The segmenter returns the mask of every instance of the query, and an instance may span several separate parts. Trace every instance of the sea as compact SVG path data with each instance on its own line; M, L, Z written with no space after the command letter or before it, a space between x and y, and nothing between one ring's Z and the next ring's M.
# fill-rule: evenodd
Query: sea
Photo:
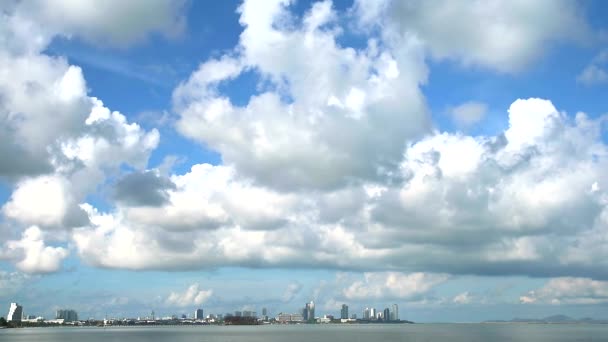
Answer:
M520 341L533 342L580 341L608 341L608 325L596 324L406 324L330 325L278 325L256 326L185 326L125 327L58 327L7 329L0 329L0 341L21 342L74 342L78 341L97 342L192 342L325 342L360 342L410 341L421 342L447 341L454 342L487 342Z

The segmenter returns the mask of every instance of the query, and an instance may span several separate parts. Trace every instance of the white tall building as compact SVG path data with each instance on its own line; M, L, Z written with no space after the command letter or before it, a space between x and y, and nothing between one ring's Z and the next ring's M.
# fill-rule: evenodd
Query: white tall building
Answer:
M22 306L18 305L18 303L11 303L7 317L7 321L21 322L22 318L23 310Z
M368 319L372 319L372 320L376 319L376 309L374 308L370 308L369 311L369 315Z
M390 312L391 318L391 320L395 321L399 320L398 304L393 304L391 314Z

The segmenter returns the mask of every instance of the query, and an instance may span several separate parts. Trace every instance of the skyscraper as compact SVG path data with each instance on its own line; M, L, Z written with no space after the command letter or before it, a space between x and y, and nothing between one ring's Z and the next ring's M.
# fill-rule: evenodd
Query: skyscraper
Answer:
M11 303L7 317L7 321L20 322L21 322L22 318L23 310L22 306L18 305L18 303Z
M268 309L264 307L262 310L262 316L266 317L268 315L267 310Z
M391 316L391 320L393 320L398 321L399 319L398 305L397 304L393 304L392 309Z
M374 308L370 308L369 311L369 316L368 318L373 320L376 319L376 309Z
M204 314L203 309L197 309L196 311L195 309L194 317L196 320L200 320L204 319Z
M389 308L385 308L383 314L383 320L386 321L390 321L391 319L390 312Z
M303 311L303 315L304 321L310 321L315 319L315 305L313 301L309 302L311 303L306 303L306 305Z
M348 306L346 304L342 304L341 311L341 319L347 319L349 318L348 313Z
M366 307L363 312L363 319L369 319L370 317L370 309Z

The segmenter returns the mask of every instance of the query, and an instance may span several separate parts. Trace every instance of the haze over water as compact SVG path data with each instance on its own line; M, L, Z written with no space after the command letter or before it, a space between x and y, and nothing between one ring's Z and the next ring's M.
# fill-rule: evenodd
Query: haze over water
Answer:
M0 332L0 341L23 342L27 341L46 342L119 342L123 341L136 342L144 341L157 342L167 341L176 342L246 342L325 342L391 341L426 342L444 341L457 342L483 342L524 341L528 342L591 341L608 341L608 325L562 324L419 324L409 325L376 325L345 325L251 326L156 327L71 328L39 328L11 329Z

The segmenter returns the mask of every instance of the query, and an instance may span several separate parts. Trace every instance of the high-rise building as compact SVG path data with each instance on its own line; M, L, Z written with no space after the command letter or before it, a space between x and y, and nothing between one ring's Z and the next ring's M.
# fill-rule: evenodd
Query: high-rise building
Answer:
M368 320L370 317L370 309L366 307L363 312L363 318L364 320Z
M348 306L346 304L342 304L341 311L341 319L347 319L349 318L348 313Z
M235 311L234 316L237 317L242 317L242 312L240 311Z
M19 305L18 304L18 303L11 303L7 317L7 321L20 322L22 321L23 307Z
M368 319L372 319L372 320L376 319L376 309L374 308L370 308L369 311L369 315Z
M198 320L202 320L204 317L204 313L203 309L196 309L194 315L194 319Z
M262 310L262 316L266 317L268 315L267 308L264 307Z
M398 321L399 319L398 305L396 304L394 304L392 305L391 320Z
M302 315L304 319L304 321L310 321L315 319L315 305L313 301L309 302L311 303L306 303L306 305L304 309L303 308L303 313Z
M56 319L62 319L66 322L71 322L76 321L78 320L78 316L76 310L66 309L64 310L57 310L56 313Z
M386 321L390 321L391 319L390 312L389 308L385 308L383 312L383 320Z

